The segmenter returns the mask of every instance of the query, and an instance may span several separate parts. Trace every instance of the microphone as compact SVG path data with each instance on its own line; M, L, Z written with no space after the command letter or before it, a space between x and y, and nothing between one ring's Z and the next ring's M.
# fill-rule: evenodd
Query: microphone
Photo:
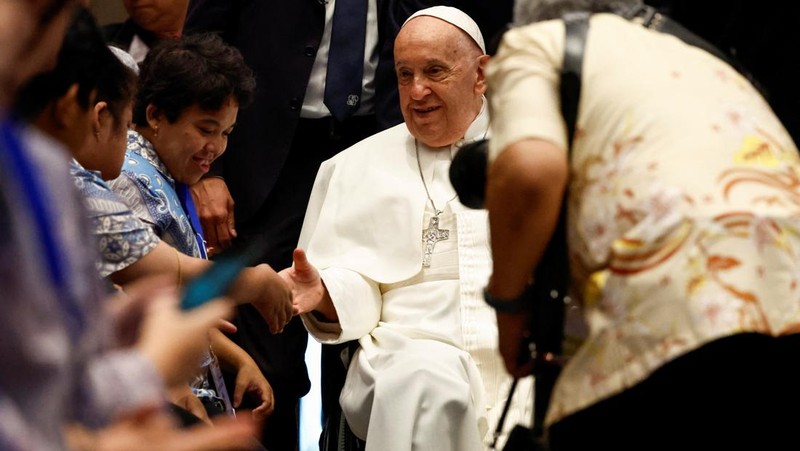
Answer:
M456 154L451 164L449 171L450 180L461 203L469 208L476 209L484 208L488 151L488 139L485 138L463 145Z

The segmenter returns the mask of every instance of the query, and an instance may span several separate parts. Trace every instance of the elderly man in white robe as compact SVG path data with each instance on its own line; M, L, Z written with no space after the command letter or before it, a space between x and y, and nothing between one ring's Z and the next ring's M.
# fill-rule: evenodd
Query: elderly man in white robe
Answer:
M372 136L323 163L313 189L293 266L281 272L295 293L295 309L312 335L324 345L358 339L360 346L352 358L340 399L344 416L356 436L366 440L366 450L486 450L512 381L504 368L497 349L497 329L493 311L483 302L481 292L491 268L486 211L466 209L457 199L447 172L454 154L463 143L488 136L489 128L484 70L489 58L476 22L455 8L439 6L419 11L408 19L396 37L394 53L404 123ZM532 398L531 381L523 379L506 423L510 426L530 422Z

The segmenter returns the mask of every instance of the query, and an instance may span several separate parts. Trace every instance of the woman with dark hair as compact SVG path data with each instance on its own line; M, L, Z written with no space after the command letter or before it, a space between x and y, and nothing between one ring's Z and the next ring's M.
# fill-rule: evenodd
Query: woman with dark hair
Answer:
M209 171L211 163L226 150L228 135L232 132L240 105L246 105L252 98L255 83L250 70L244 63L238 50L225 44L214 34L187 36L178 41L164 40L149 53L142 66L133 116L136 128L128 133L128 148L122 176L112 183L112 188L129 201L137 215L153 227L159 236L185 254L197 257L206 257L206 250L199 223L191 224L189 217L194 215L194 205L186 187L195 183Z
M207 260L180 253L158 237L153 229L136 217L122 199L110 189L106 181L119 177L126 149L126 135L131 123L132 98L136 80L135 74L108 52L90 17L74 22L70 33L84 37L62 50L63 63L52 73L35 80L22 95L25 105L19 109L32 113L44 110L48 99L64 89L64 84L73 79L83 80L77 91L91 93L81 97L84 113L90 116L91 135L87 135L86 127L64 127L58 138L71 143L74 159L70 168L75 182L85 199L100 255L97 266L101 275L124 287L136 281L152 275L169 275L181 285L199 274L212 264ZM257 419L264 419L272 410L273 398L272 389L251 358L217 329L209 331L215 357L236 376L233 402L228 401L221 378L213 383L209 374L197 380L197 398L185 383L170 387L170 398L172 402L208 422L209 416L238 406L245 393L258 401L253 413ZM262 305L284 305L282 316L288 319L291 313L284 284L266 264L256 268L247 268L229 293L238 302L252 302ZM268 321L281 327L283 319L268 316ZM207 401L205 409L200 399Z
M131 103L135 90L136 74L117 59L103 43L101 34L88 10L80 8L66 33L65 42L58 53L58 62L52 70L35 77L21 89L17 96L14 108L15 114L31 122L38 122L50 130L81 160L104 160L103 155L84 155L80 151L90 135L98 136L101 129L112 125L117 137L128 128L131 114ZM117 151L117 158L109 161L102 169L105 179L118 177L123 157ZM69 117L63 117L57 109L66 106L58 101L68 95L74 98L76 109ZM46 122L85 119L73 124L40 123ZM48 110L51 114L42 114ZM108 138L105 132L103 138Z
M210 266L193 202L187 187L196 182L209 168L212 161L225 151L228 134L233 130L239 105L249 103L254 87L253 78L237 50L224 44L217 36L209 35L188 36L179 41L163 41L150 52L141 69L134 115L135 129L128 131L126 156L121 176L110 183L113 190L126 200L132 211L128 219L136 218L148 226L150 236L157 236L153 245L142 246L140 241L109 236L105 241L119 244L114 246L103 246L103 275L122 285L157 271L175 274L180 284ZM213 330L211 334L213 348L221 363L235 374L234 400L229 402L221 375L213 373L194 384L195 391L200 394L210 415L237 407L245 393L255 396L260 402L254 412L257 418L264 419L273 409L273 391L251 357L219 331ZM244 302L252 302L261 311L274 333L280 332L291 316L290 303L280 302L291 298L287 288L267 264L245 270L230 295ZM121 255L120 250L140 249L141 255Z
M39 24L38 39L29 45L29 59L43 58L48 64L35 70L51 70L36 77L19 96L18 108L35 126L5 121L0 132L0 230L0 283L4 314L0 316L0 359L4 364L0 374L0 449L89 449L102 450L131 449L144 444L161 449L240 449L252 447L251 428L246 422L180 431L160 408L165 386L186 379L195 369L207 331L231 307L221 300L184 314L177 309L174 293L152 278L146 297L132 286L128 296L106 303L94 267L92 250L80 199L67 173L69 155L91 132L93 109L97 97L121 106L130 95L130 79L103 45L93 47L82 38L92 38L88 12L80 9L61 46L64 31L73 16L67 2L54 2L37 16L30 12L17 18ZM43 2L0 0L0 18L12 2L17 6ZM119 85L108 79L119 76L128 81ZM14 95L14 86L3 86L5 95ZM61 47L62 51L50 60L44 56ZM0 50L7 49L4 37L0 39ZM33 70L29 60L19 63Z
M128 289L133 283L152 275L167 274L180 285L209 267L211 263L206 260L181 255L176 259L177 251L160 241L151 229L134 216L128 206L108 186L104 180L119 176L125 152L127 131L132 121L132 102L136 79L132 70L117 59L103 41L91 15L83 8L77 14L68 32L55 69L33 79L18 96L18 110L49 135L67 145L74 158L70 166L72 176L84 199L101 257L96 265L102 275ZM269 384L246 353L216 329L210 329L210 344L222 364L228 365L237 375L235 393L240 399L244 394L253 395L261 402L253 415L262 420L272 409L272 392ZM248 268L231 291L231 298L241 302L285 303L285 317L291 316L290 295L286 289L283 298L276 296L285 285L269 267ZM168 380L169 398L174 404L185 409L175 409L186 423L198 422L186 410L207 422L209 414L200 399L192 393L186 378ZM216 397L214 390L205 390L199 393ZM144 386L160 387L142 380ZM192 375L198 373L196 364Z
M106 70L105 75L115 81L98 87L92 113L93 134L75 154L70 170L77 187L84 197L100 257L97 266L101 276L124 287L138 280L155 275L168 275L180 284L187 282L212 266L210 261L180 253L157 236L152 228L135 216L128 205L109 186L107 181L119 177L126 150L127 133L132 124L132 104L136 78L131 70L126 69L122 72ZM215 328L209 332L214 353L223 365L236 375L232 407L238 408L245 394L258 403L252 412L255 419L264 420L273 410L272 388L249 355ZM228 294L238 302L268 303L280 298L269 287L273 283L279 291L283 284L266 264L258 267L244 269L241 277ZM201 419L209 420L208 413L199 399L193 395L185 383L170 389L171 401ZM213 396L213 400L224 400L217 392L203 391L204 399ZM194 420L178 409L186 423ZM114 67L124 67L118 63Z

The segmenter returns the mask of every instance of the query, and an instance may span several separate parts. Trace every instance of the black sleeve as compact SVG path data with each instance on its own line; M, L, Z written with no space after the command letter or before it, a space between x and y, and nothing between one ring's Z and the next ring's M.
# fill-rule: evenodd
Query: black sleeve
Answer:
M221 34L225 38L230 36L234 29L244 6L245 0L190 0L185 26L186 33L199 32L213 32Z
M223 39L230 44L246 0L190 0L184 29L187 34L209 32L220 34ZM215 176L222 177L224 172L224 161L226 152L214 161L209 172L205 177L211 177Z

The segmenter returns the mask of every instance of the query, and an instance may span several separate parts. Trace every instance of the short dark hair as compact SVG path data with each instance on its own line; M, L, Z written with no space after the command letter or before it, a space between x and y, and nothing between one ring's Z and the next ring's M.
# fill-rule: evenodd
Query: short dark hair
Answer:
M116 62L108 66L106 76L101 79L101 83L97 88L96 93L95 102L105 101L107 103L109 112L113 118L115 130L127 126L122 120L122 114L126 107L131 106L134 100L134 95L136 91L137 76L133 69L130 68L114 56Z
M603 12L620 13L631 12L636 8L642 5L642 0L520 0L515 3L515 13L517 26L540 21L558 19L570 12L582 12L599 13Z
M71 23L67 31L54 69L33 77L19 92L15 100L14 112L25 120L32 121L54 101L65 95L71 86L77 84L78 88L77 99L81 107L87 110L92 106L92 102L105 101L109 104L109 110L118 125L124 107L131 101L135 84L135 74L126 66L107 48L100 29L93 16L87 9L81 7L76 9Z
M210 111L219 110L227 99L233 97L242 108L251 102L255 88L255 79L251 69L246 65L240 52L235 48L224 43L219 36L209 33L185 35L180 40L163 40L150 50L141 66L136 100L134 110L134 122L139 125L146 125L146 108L151 104L164 114L169 122L175 122L184 110L194 105Z

